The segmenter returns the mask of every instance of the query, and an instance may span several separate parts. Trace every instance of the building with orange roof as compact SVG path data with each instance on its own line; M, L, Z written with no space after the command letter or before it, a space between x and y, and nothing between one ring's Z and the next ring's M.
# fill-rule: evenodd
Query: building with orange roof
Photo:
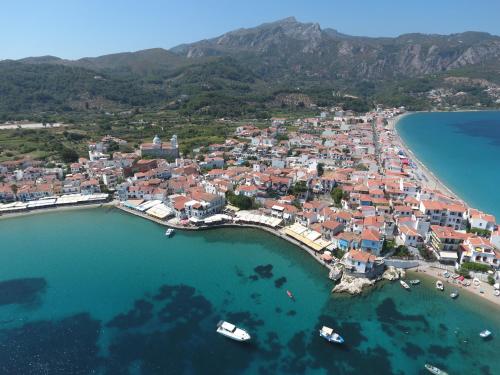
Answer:
M381 252L384 240L381 237L380 233L372 229L364 229L361 235L361 250L367 252L371 253L378 256Z
M374 277L383 272L384 266L383 261L377 261L377 257L372 254L357 250L350 250L344 257L342 260L344 267L345 272L357 276L370 277L368 278Z
M496 226L496 220L494 216L489 214L484 213L476 210L476 211L469 215L469 221L472 228L486 230L491 232L495 230Z
M461 246L461 250L460 263L467 262L473 262L488 265L498 270L500 266L500 251L494 247L492 243L488 240L484 238L477 236L472 236L467 238Z
M458 252L461 244L466 240L469 235L465 233L456 231L452 228L435 225L431 225L430 236L430 244L436 255L440 261L449 262L453 262L458 261Z
M416 248L419 246L423 245L423 237L416 230L409 226L403 225L399 227L399 232L395 239L397 245L401 245L403 246Z

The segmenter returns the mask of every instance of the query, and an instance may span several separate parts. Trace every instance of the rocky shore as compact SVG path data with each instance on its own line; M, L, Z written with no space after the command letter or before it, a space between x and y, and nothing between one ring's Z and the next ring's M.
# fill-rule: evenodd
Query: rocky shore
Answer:
M339 283L333 288L332 293L348 293L352 295L356 295L362 292L363 288L374 285L378 281L383 279L392 281L400 279L405 277L406 273L403 269L396 268L390 265L379 278L371 279L366 278L353 276L348 274L344 273Z

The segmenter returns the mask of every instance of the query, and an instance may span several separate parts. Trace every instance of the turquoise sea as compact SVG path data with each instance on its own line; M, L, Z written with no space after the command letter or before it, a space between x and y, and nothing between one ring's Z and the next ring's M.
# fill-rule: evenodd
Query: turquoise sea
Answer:
M396 283L382 282L369 292L357 297L333 295L325 270L299 248L261 231L245 229L220 229L197 233L179 232L171 239L164 237L164 227L113 209L89 209L0 220L0 374L343 374L424 374L423 365L429 361L452 374L500 374L500 318L497 307L464 292L455 301L435 289L432 280L425 279L408 293ZM222 318L248 329L254 339L244 344L231 341L215 333L215 325ZM333 326L347 341L342 347L329 344L317 335L321 325ZM482 341L477 334L485 328L492 330L495 336L489 341ZM287 298L286 289L294 293L296 301Z
M398 122L397 129L403 140L421 161L428 167L452 190L470 205L474 207L495 215L498 221L500 217L500 111L478 111L470 112L418 113L405 116Z

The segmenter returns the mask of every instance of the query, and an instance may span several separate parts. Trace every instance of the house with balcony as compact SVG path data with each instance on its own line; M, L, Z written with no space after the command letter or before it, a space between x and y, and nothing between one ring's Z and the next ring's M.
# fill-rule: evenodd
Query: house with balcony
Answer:
M460 245L468 238L468 234L454 230L453 228L435 225L431 225L429 240L429 244L440 262L455 262L459 260L459 255Z
M399 233L395 239L397 245L403 245L403 246L416 248L423 245L423 237L416 230L409 226L400 226L399 229Z
M500 251L495 248L487 239L477 236L472 236L467 239L464 242L461 246L461 250L460 263L467 262L473 262L487 265L492 267L498 269L500 265Z

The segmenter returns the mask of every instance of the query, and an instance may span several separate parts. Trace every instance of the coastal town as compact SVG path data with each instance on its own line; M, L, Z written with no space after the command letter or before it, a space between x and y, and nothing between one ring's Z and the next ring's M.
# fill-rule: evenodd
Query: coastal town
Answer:
M132 152L120 151L128 141L109 135L88 144L88 156L70 164L53 163L27 158L0 162L0 216L6 217L61 208L112 205L128 213L149 219L176 230L198 230L227 226L246 226L263 229L297 245L328 269L328 276L337 282L334 291L354 293L382 278L394 279L404 275L403 269L413 269L438 277L452 272L451 282L460 287L470 285L468 278L479 281L468 289L496 301L500 261L500 232L494 216L469 206L457 197L421 164L405 146L396 131L396 121L406 113L404 108L381 108L361 115L337 106L310 118L271 118L266 126L257 126L251 123L237 127L232 137L219 144L210 144L193 150L194 157L188 158L181 154L176 134L165 140L157 136Z

